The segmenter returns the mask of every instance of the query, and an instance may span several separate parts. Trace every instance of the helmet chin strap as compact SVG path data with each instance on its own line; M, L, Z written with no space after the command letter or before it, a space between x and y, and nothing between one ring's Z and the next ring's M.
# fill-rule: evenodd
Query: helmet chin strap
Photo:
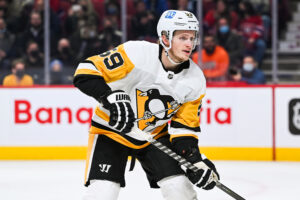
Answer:
M174 61L169 55L168 50L165 50L166 55L168 59L171 63L175 65L179 65L180 64L184 62L179 62L179 63Z
M160 40L160 44L163 46L167 57L170 62L175 65L178 65L184 62L180 62L180 63L174 61L169 55L169 51L171 48L172 42L171 44L172 37L169 38L170 42L169 47L167 47L164 43L162 39L162 37L160 37L159 40Z

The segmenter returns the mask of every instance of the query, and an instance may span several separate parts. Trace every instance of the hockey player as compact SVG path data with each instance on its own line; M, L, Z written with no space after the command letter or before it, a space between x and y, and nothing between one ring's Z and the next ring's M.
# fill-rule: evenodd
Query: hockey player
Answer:
M74 85L84 93L95 98L99 103L92 118L88 146L88 155L86 163L86 169L85 184L88 188L83 198L85 200L113 200L117 199L121 187L125 186L124 174L128 156L132 156L132 164L136 157L140 162L147 176L151 188L160 188L164 199L171 200L196 200L197 196L192 183L201 188L209 190L214 187L219 176L213 163L199 152L197 136L200 132L199 119L199 112L206 88L206 81L200 68L189 58L198 41L199 22L192 13L185 11L168 10L163 13L158 23L157 28L160 44L155 44L144 41L130 41L123 44L110 51L90 57L80 63L75 73ZM161 142L200 168L196 173L191 171L184 172L176 161L136 135L132 134L131 130L134 126L153 135L155 139Z

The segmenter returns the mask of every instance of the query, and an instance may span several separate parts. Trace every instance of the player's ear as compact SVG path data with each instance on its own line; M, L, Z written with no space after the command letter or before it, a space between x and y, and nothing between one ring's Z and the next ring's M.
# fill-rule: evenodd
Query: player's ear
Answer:
M166 35L163 34L162 37L162 42L166 45L164 46L169 47L170 43Z

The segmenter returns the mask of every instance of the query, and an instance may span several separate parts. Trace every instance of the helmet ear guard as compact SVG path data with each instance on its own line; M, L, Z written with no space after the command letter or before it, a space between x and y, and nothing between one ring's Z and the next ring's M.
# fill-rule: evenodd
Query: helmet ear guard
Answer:
M172 41L171 43L173 36L173 34L171 34L166 31L162 31L162 33L160 37L159 38L160 43L164 48L167 52L169 49L171 49L172 45ZM166 46L164 42L163 43L163 39L162 36L164 35L166 37L169 42L169 46Z

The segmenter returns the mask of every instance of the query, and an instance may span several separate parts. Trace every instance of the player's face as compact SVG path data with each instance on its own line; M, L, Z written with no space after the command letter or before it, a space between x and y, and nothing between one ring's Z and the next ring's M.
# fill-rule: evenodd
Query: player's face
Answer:
M175 62L183 62L189 59L190 56L193 49L194 40L196 39L195 36L195 31L185 30L178 30L177 32L176 30L172 40L172 47L169 52L171 57L173 58Z

